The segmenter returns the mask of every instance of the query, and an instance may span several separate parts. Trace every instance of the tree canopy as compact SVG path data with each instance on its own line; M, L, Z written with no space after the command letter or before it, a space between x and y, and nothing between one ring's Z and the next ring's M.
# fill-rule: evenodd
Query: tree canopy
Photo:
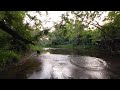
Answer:
M65 13L67 14L62 15L61 19L63 20L59 23L55 24L55 31L51 33L50 37L53 44L57 45L62 44L60 45L65 44L82 45L90 44L91 45L96 44L97 41L101 41L101 43L98 43L105 49L107 49L111 51L112 53L113 51L115 52L119 51L118 45L117 44L119 43L120 39L119 25L120 13L119 11L86 11L69 11ZM100 25L99 20L103 14L104 13L108 13L103 20L104 24L102 25ZM69 18L69 15L71 14L76 18ZM92 29L91 30L90 25L94 26L95 27L97 28Z
M18 57L27 51L32 50L31 45L37 45L37 43L38 39L36 38L44 36L46 33L47 35L48 30L46 30L40 31L41 23L40 25L40 20L35 17L33 17L27 13L29 12L27 11L0 11L0 43L1 41L0 48L0 61L2 66L2 62L6 62L4 63L10 62L8 63L12 62L13 58L17 58L14 60L18 60L19 59ZM28 16L31 21L30 21L26 23L24 23L25 17ZM31 26L30 23L33 19L34 23L34 26Z

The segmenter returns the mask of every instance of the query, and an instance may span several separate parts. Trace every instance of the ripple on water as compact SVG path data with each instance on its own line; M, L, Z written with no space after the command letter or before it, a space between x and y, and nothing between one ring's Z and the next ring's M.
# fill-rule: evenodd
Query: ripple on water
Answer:
M77 66L83 68L94 70L100 70L105 68L106 66L107 68L107 63L103 60L99 58L92 57L88 56L82 56L74 57L75 56L71 57L71 62Z
M105 61L99 58L92 57L88 56L76 56L68 55L52 54L43 54L40 57L41 62L42 60L42 68L41 72L37 73L34 73L31 77L31 78L46 79L67 79L71 78L76 79L91 79L89 78L101 79L106 78L107 74L106 73L105 67L107 67L107 65ZM69 62L71 59L72 63Z

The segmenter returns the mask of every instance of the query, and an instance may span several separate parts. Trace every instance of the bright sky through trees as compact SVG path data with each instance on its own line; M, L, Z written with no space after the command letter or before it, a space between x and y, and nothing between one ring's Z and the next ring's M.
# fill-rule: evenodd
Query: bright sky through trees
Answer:
M54 22L58 22L62 19L61 18L60 16L65 13L67 12L65 11L48 11L47 15L46 12L47 11L40 11L41 13L41 15L40 15L37 13L33 11L30 11L29 14L33 16L38 16L36 17L42 21L42 24L43 28L41 29L46 28L52 28L54 24ZM106 12L102 14L100 20L97 18L96 17L96 21L98 21L100 25L103 25L104 23L102 21L108 13L109 12ZM25 21L25 22L29 22L29 20L26 16ZM32 26L34 23L34 21L32 21L31 24ZM68 17L73 18L73 16L71 15ZM91 25L90 25L90 27L95 27Z

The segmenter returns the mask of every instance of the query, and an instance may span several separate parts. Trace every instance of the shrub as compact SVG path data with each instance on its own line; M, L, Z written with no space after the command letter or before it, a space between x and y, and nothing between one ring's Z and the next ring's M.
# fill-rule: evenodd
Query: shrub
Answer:
M5 64L9 65L10 64L18 62L19 58L19 55L14 52L15 51L4 50L0 50L0 65Z

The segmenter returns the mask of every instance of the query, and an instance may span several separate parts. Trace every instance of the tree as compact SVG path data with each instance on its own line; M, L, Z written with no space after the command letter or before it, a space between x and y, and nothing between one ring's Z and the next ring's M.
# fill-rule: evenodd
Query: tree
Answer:
M0 43L1 41L0 50L0 62L1 62L0 66L6 66L3 64L8 64L8 62L10 63L14 63L14 61L19 59L18 57L25 53L27 50L27 52L32 49L30 47L31 44L35 45L36 44L35 41L37 40L33 38L38 34L33 34L33 32L38 31L41 31L39 30L38 30L38 26L42 25L39 23L41 22L37 23L38 21L38 20L35 16L34 18L30 15L29 14L30 19L32 19L35 23L34 22L34 27L35 27L36 24L36 28L34 28L30 24L30 22L26 23L24 23L24 20L27 15L28 12L26 11L0 11ZM42 31L44 33L45 35L45 31Z

